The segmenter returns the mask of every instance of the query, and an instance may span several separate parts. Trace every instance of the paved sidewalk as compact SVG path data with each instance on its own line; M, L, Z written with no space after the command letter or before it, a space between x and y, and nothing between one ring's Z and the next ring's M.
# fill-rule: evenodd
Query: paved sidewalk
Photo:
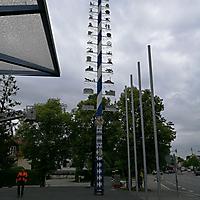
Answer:
M26 186L24 195L23 200L78 200L131 200L196 200L200 198L195 198L191 196L187 196L181 195L177 196L174 192L165 191L161 193L160 197L159 198L155 192L148 192L146 196L144 192L139 192L138 196L135 192L130 192L122 190L118 190L108 189L105 190L105 194L102 196L96 196L95 197L93 188L85 187L79 187L75 186L77 187L48 187L44 188L34 187L27 187ZM3 200L16 200L17 198L16 191L16 187L12 187L14 188L0 188L0 199Z
M110 180L108 177L105 183L105 192L103 196L94 196L94 189L88 186L90 183L81 183L67 182L63 180L59 181L60 180L48 181L49 187L41 188L37 186L26 186L24 195L23 200L81 200L124 200L122 199L129 200L196 200L200 198L189 194L183 193L178 194L174 191L170 191L163 187L161 191L160 196L157 195L156 188L157 185L152 176L148 180L148 186L149 190L146 195L145 192L139 192L138 194L135 192L130 192L126 190L118 189L112 189ZM17 199L16 190L17 190L16 186L11 188L0 188L0 200L13 200Z
M60 179L51 179L46 181L46 186L49 187L89 187L90 185L90 183L88 182L83 183L83 182L80 183L76 182L72 181L74 180Z
M129 200L139 200L138 198L133 192L129 192L121 190L113 190L111 189L107 190L106 188L104 196L96 196L95 197L93 188L79 187L48 187L44 188L34 187L35 188L27 187L29 188L25 188L25 190L23 200L75 200L124 200L122 199ZM16 192L16 188L0 188L0 200L16 200L17 198Z

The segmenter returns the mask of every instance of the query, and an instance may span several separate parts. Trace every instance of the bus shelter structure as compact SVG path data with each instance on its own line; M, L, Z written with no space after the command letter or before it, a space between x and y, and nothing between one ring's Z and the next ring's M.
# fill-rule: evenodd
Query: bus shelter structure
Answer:
M60 77L60 71L52 32L49 17L46 0L1 0L0 3L0 74L7 74L25 76L47 76Z

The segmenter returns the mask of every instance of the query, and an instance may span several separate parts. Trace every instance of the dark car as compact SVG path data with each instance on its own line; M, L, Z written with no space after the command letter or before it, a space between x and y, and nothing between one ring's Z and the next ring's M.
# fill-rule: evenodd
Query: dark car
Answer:
M165 171L166 174L170 174L175 173L175 170L173 169L169 169Z
M199 176L200 174L200 167L196 169L195 170L194 172L196 176Z

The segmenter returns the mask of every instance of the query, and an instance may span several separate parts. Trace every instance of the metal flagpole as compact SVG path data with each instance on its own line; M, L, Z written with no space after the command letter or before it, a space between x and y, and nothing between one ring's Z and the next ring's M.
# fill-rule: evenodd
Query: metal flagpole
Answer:
M175 170L175 175L176 185L177 195L179 191L178 188L179 190L178 183L178 176L177 171L178 173L177 168L177 161L175 153L173 155Z
M128 117L128 110L127 95L127 88L125 85L125 99L126 115L126 122L127 138L127 148L128 164L128 190L131 191L131 176L130 161L130 152L129 137L129 132Z
M97 63L97 102L96 121L97 126L96 129L96 167L96 171L95 190L95 194L98 195L103 195L104 193L104 188L103 169L103 162L102 143L102 128L103 124L102 113L102 1L100 0L98 0L98 45L97 50L98 48Z
M144 128L143 112L142 98L141 83L141 77L140 66L140 62L138 62L138 73L139 89L139 93L140 109L141 123L142 139L143 154L143 158L144 172L144 187L146 193L147 191L147 174L146 159L145 141Z
M149 67L150 79L151 93L152 109L153 124L154 134L155 151L156 161L156 166L157 176L156 174L157 180L157 191L159 195L160 193L160 189L161 185L160 180L160 174L159 159L158 148L157 131L156 123L155 108L154 96L153 79L152 66L151 51L151 47L152 46L148 45L148 53Z
M135 172L136 188L136 192L138 192L138 175L137 160L137 156L136 141L136 137L135 124L135 120L134 105L133 89L133 78L131 73L130 77L131 87L131 97L132 113L132 123L133 133L134 149L134 156Z

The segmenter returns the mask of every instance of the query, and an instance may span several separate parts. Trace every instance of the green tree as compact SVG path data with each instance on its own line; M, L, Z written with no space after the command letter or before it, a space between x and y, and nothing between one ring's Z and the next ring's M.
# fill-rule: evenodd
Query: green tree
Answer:
M14 99L19 89L16 84L16 82L15 77L14 77L10 75L9 76L3 75L0 79L0 118L4 118L9 117L14 109L15 106L20 104L19 102ZM15 124L11 121L8 121L4 122L0 122L0 169L3 168L7 168L11 166L15 161L13 157L11 157L11 153L10 150L11 146L15 145L15 143L13 139L13 127Z
M154 98L155 102L156 120L157 126L158 142L159 154L159 158L161 169L166 163L165 158L170 152L171 143L175 138L176 133L173 126L173 122L168 122L162 115L163 110L164 112L164 107L163 100L156 96ZM155 163L155 153L154 140L153 123L152 116L151 99L151 95L150 91L146 89L142 91L143 112L144 116L144 130L145 134L146 152L147 168L149 172L156 168ZM135 112L136 132L137 152L138 164L138 168L143 168L142 138L141 127L140 109L139 100L139 92L137 88L134 88L134 104ZM126 130L125 115L125 98L124 93L122 93L119 102L118 100L118 104L120 115L120 117L124 131ZM128 112L129 118L129 123L130 133L132 133L132 123L131 104L130 99L131 101L131 95L130 88L128 88L128 96L129 114ZM124 141L121 145L121 149L125 149L126 142L124 137ZM119 160L124 160L125 150L121 155ZM133 145L131 145L131 155L133 155ZM130 134L131 140L132 142L132 134ZM133 161L133 158L130 159ZM132 170L134 171L134 167Z
M74 166L76 167L78 171L82 171L83 167L87 167L90 171L92 175L92 183L93 185L94 173L94 165L96 145L95 144L96 126L95 121L96 117L95 116L95 111L87 111L82 109L83 105L92 105L96 108L96 95L90 95L87 100L80 102L77 106L77 110L73 114L73 123L72 134L69 140L72 142L73 162ZM103 112L103 117L104 121L103 128L103 145L104 159L105 173L108 173L114 168L115 162L118 159L115 157L116 151L116 146L118 142L119 135L122 134L121 124L119 120L118 112L112 113L114 112ZM109 99L103 98L103 111L108 103L112 105Z
M194 167L200 167L200 161L197 156L193 154L194 155L191 155L189 159L184 162L184 166L187 167L193 166Z
M69 137L71 133L70 126L71 121L71 117L69 113L63 111L60 100L56 99L50 99L44 104L35 104L36 114L36 122L32 123L28 122L22 122L16 135L22 139L22 149L24 157L31 161L32 168L38 170L40 174L41 180L41 186L45 186L45 177L47 173L60 167L61 162L63 162L66 158L70 158Z
M125 109L125 101L124 94L123 92L117 104L118 108L118 112L103 112L103 117L104 121L103 128L103 146L105 173L109 172L113 169L118 169L122 176L127 176L127 159L126 132ZM88 99L79 103L76 110L73 114L73 125L71 137L70 139L72 143L73 161L74 165L80 170L86 165L94 173L93 168L94 170L95 148L95 136L96 132L95 117L95 111L90 111L82 110L82 105L94 105L96 108L96 95L92 95L88 97ZM155 103L157 127L158 135L159 151L160 165L161 167L165 165L165 158L170 152L171 143L175 138L175 131L172 122L169 122L161 115L164 110L163 100L156 96L155 97ZM152 118L151 107L151 96L149 90L144 90L142 94L144 114L144 119L147 160L147 167L149 172L155 169L155 155L154 138ZM140 110L139 103L139 93L137 88L134 88L134 104L135 110L136 132L138 162L138 168L143 168L142 146ZM132 124L130 96L130 87L128 91L129 119L130 135L131 158L132 164L132 171L134 171L133 155L134 155L133 151ZM110 100L103 98L103 111L106 104L111 104Z

